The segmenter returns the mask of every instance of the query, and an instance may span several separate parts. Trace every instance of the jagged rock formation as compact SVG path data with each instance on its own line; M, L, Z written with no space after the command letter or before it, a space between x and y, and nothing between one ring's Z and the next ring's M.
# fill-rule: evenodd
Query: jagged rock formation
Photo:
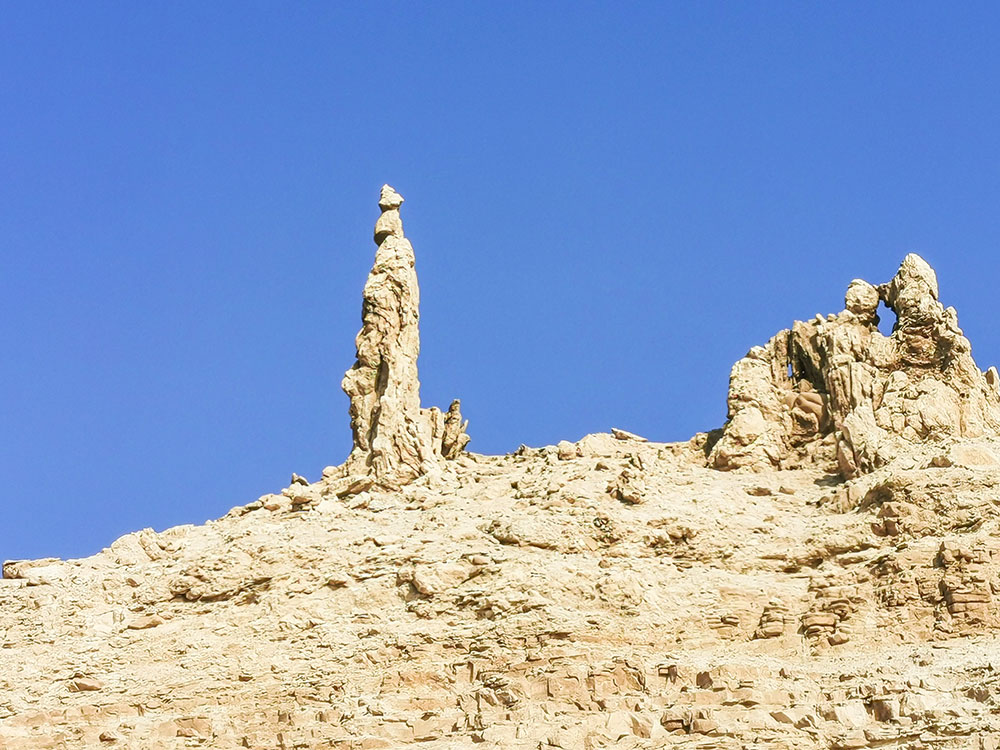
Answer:
M436 407L432 407L427 411L431 426L432 445L436 453L446 459L453 459L459 456L464 450L470 439L467 433L468 421L463 419L460 409L460 400L454 399L447 412L443 413Z
M419 293L412 244L405 238L400 212L404 198L388 185L383 185L379 202L381 212L373 234L377 247L375 261L363 291L362 327L356 338L357 358L355 365L345 374L342 385L350 400L350 412L354 446L346 468L348 473L369 474L386 487L400 486L429 471L437 458L455 458L463 450L469 439L459 409L460 401L454 401L445 417L437 408L421 409L417 363L419 353Z
M809 461L835 463L846 478L867 473L920 446L929 447L957 437L995 436L1000 428L1000 400L995 373L982 374L972 358L970 342L962 335L954 308L944 308L939 301L936 274L917 254L907 255L893 280L877 287L859 279L850 283L843 313L796 324L778 333L764 347L755 347L732 368L729 397L729 420L709 457L710 464L719 469L793 467ZM885 337L878 330L877 310L880 300L898 317L891 336Z
M700 750L998 750L1000 746L1000 475L996 369L980 374L952 311L939 305L933 271L909 255L894 280L879 287L852 281L844 313L793 326L735 364L730 395L731 418L716 443L704 432L683 443L659 444L620 429L498 457L465 453L467 436L457 400L447 412L419 407L417 278L398 212L402 198L386 186L375 234L379 252L367 284L357 364L345 377L355 443L350 459L313 482L297 474L280 494L267 494L204 525L129 533L89 559L6 562L0 582L0 750L88 750L95 748L262 750L387 748L531 750L657 749ZM880 298L900 316L892 336L878 334L875 315Z

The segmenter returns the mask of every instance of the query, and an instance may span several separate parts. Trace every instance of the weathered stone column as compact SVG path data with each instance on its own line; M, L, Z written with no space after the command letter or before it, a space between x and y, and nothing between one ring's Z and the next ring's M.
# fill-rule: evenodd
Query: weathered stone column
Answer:
M357 361L344 377L342 386L350 399L350 412L354 446L346 467L348 474L369 474L382 486L400 486L427 472L441 457L451 458L459 454L468 440L455 401L445 430L435 430L433 410L421 409L417 363L419 352L419 295L413 248L404 235L399 209L404 200L391 186L383 185L378 206L382 212L375 225L374 238L378 246L374 264L363 291L362 327L356 338Z

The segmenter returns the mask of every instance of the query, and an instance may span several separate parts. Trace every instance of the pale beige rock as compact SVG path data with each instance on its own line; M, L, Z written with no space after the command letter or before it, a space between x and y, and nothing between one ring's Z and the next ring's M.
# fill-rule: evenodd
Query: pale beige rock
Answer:
M444 417L444 427L441 442L441 453L444 458L451 459L458 457L464 450L471 437L467 434L468 420L463 420L460 408L460 401L455 398Z
M631 467L626 467L613 482L609 484L608 491L611 496L625 504L636 505L646 502L647 486L637 470Z
M952 447L949 453L950 465L958 466L972 469L977 468L994 468L1000 466L996 453L986 445L979 445L972 443L961 443Z
M557 453L558 458L562 460L570 460L576 458L578 455L577 445L569 441L563 440L556 445Z
M845 298L845 308L864 322L872 322L876 315L880 299L878 290L873 286L864 280L854 279L849 285Z
M987 384L995 390L1000 392L1000 373L995 366L990 366L985 375Z
M412 245L405 237L399 211L403 198L387 184L382 189L379 204L383 212L376 223L374 236L378 246L374 265L364 288L361 330L356 337L357 361L344 377L342 386L349 397L354 447L347 463L347 473L369 473L384 487L398 487L429 471L438 457L455 458L468 441L456 400L442 424L439 411L421 409L417 365L419 353L419 293Z
M1000 467L920 464L909 470L886 466L847 484L835 484L820 466L751 474L707 470L690 452L604 435L577 442L610 454L560 460L545 451L451 463L438 477L388 493L373 486L337 497L354 479L333 475L326 498L304 510L260 508L206 524L140 534L155 559L132 537L89 559L7 566L22 577L0 581L0 672L6 688L0 706L0 747L16 750L53 746L98 747L105 732L123 746L168 750L190 741L213 747L363 747L477 748L598 747L753 747L824 750L870 736L913 750L912 738L939 750L965 750L978 734L1000 733L995 674L1000 603L991 585L1000 579L996 493ZM954 439L955 457L998 448L989 438ZM619 481L646 487L639 504L607 496ZM847 514L822 498L866 487ZM153 610L166 622L149 630L127 630ZM48 568L63 571L48 583L32 583L31 572Z
M86 678L81 677L73 679L70 683L69 688L71 692L88 692L101 690L104 686L101 681L93 678Z
M610 433L618 440L628 441L649 442L646 438L622 429L612 428Z
M137 618L128 624L127 628L131 630L141 630L153 628L158 626L164 624L165 620L161 617L157 615L149 615Z
M721 470L744 467L763 470L813 463L837 469L848 478L870 472L927 445L955 438L996 435L1000 429L1000 402L994 376L982 374L971 357L971 348L958 326L956 312L939 304L936 274L918 255L907 255L892 281L877 287L860 280L850 282L843 313L796 324L778 334L765 347L755 347L732 368L729 397L729 419L709 457L710 465ZM880 299L898 316L892 335L886 338L878 331L876 311Z

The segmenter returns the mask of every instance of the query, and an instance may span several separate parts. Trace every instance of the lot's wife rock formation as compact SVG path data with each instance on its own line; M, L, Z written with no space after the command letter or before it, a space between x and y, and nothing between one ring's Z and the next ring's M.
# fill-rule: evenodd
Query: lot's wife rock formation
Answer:
M405 199L389 186L383 185L378 206L382 212L375 225L374 237L377 247L375 261L363 291L362 327L356 338L357 361L344 377L342 386L350 399L350 412L354 446L347 464L347 473L368 475L385 487L400 486L429 471L442 458L453 458L462 452L469 439L460 411L460 401L454 400L446 415L436 408L421 409L417 363L420 348L419 329L419 293L412 245L404 235L400 208Z

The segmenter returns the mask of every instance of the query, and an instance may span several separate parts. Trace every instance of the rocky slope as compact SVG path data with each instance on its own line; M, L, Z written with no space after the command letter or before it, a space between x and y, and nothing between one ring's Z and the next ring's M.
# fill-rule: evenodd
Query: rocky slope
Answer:
M457 403L446 413L421 407L416 369L418 300L412 250L398 217L402 198L387 186L380 201L376 262L365 291L357 364L345 376L356 445L349 459L312 483L303 478L205 525L131 533L90 559L8 562L0 582L0 748L392 748L418 744L425 748L924 748L996 750L1000 744L1000 494L997 376L976 368L953 311L940 306L933 270L909 255L895 279L879 287L852 281L844 312L784 330L733 367L728 424L681 444L658 444L619 430L505 456L472 455ZM900 316L892 337L878 334L874 316L880 299Z

